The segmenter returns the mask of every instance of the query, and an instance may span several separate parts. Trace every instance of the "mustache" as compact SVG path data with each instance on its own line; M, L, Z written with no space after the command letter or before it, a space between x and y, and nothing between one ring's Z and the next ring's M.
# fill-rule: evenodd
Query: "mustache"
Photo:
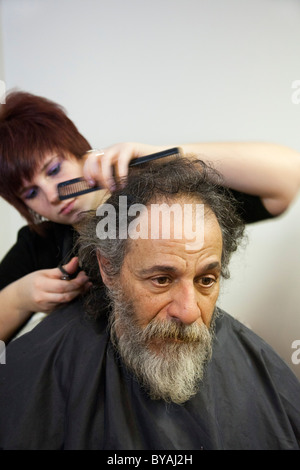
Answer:
M203 329L208 329L204 324L200 325L196 323L190 325L186 325L175 320L153 320L142 330L141 335L142 339L146 342L157 340L170 340L179 341L185 343L200 343L203 337Z

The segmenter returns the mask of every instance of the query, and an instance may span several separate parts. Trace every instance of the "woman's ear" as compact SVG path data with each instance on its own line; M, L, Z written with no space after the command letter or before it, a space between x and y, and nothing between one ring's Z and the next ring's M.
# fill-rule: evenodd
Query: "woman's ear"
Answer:
M111 288L113 284L113 279L107 274L109 266L110 266L110 262L98 252L97 251L97 256L98 264L102 279L104 283L107 288Z

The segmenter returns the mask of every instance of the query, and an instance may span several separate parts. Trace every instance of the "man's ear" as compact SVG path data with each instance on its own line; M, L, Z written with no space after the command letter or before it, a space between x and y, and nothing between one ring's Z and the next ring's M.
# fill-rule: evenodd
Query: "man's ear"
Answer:
M112 287L113 283L113 281L111 277L107 274L108 269L110 265L110 262L98 252L97 251L97 256L98 264L102 279L107 288L108 288Z

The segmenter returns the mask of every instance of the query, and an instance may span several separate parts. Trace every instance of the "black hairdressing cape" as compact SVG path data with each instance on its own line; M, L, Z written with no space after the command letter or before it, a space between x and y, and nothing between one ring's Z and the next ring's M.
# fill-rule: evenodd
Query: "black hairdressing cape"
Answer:
M81 304L78 300L51 314L32 331L11 342L7 349L6 364L0 365L0 447L6 449L88 449L133 450L256 449L299 449L300 431L300 383L287 366L265 342L243 325L222 310L216 322L216 334L212 359L207 368L205 378L199 387L199 393L184 405L167 405L162 401L152 401L125 368L115 354L109 339L105 316L96 322L86 319Z

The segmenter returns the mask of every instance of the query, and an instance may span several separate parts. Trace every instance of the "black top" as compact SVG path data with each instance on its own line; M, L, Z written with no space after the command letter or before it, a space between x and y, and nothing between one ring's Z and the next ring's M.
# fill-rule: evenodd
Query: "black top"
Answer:
M52 222L43 222L45 235L39 235L27 226L22 227L19 231L16 243L9 251L3 259L0 265L0 290L14 281L36 270L55 268L64 259L68 262L75 253L73 253L73 245L77 234L71 226L59 224Z
M161 400L152 401L116 355L109 338L105 314L96 321L85 318L81 301L77 300L53 313L30 332L11 342L7 349L6 365L0 365L0 447L6 449L58 449L155 450L192 450L196 449L217 450L281 450L300 449L300 383L290 369L264 341L237 320L220 310L220 316L216 320L216 331L213 346L213 355L197 394L184 405L166 404Z

